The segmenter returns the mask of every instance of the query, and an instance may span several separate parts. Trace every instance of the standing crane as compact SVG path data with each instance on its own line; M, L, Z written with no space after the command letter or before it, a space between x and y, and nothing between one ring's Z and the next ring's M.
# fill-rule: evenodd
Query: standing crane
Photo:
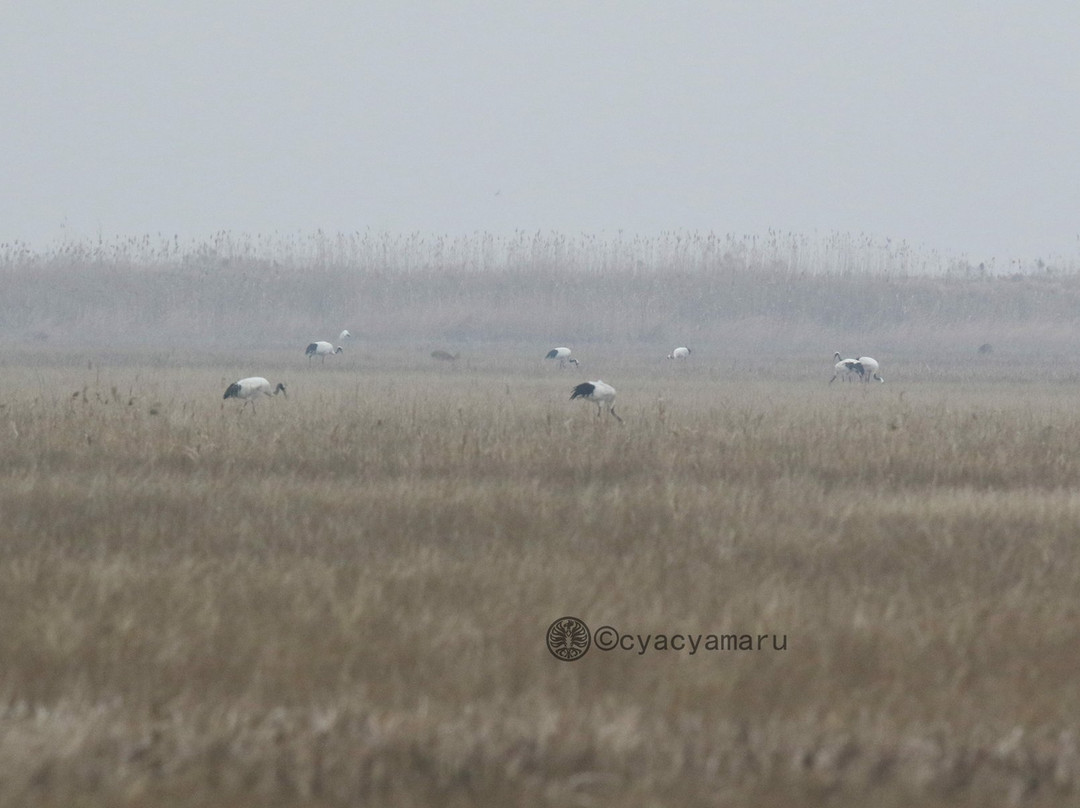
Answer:
M615 388L601 380L580 383L572 389L571 400L580 398L597 403L597 415L602 415L602 406L606 404L609 412L615 419L622 423L622 418L614 411L614 403L616 395Z

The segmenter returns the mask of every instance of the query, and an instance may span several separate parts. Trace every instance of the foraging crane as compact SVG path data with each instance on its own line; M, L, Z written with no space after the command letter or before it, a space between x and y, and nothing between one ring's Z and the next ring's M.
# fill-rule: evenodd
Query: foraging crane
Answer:
M879 375L879 371L880 367L878 361L871 357L867 356L860 356L857 361L862 368L862 377L864 382L869 382L871 378L883 383L885 381L883 377Z
M548 352L545 359L558 359L560 368L565 368L566 362L568 362L578 367L579 361L571 357L571 349L564 347L557 347Z
M572 389L571 401L578 398L596 402L598 418L601 414L601 409L603 404L607 405L609 413L621 423L623 422L621 418L614 410L614 403L616 392L612 386L600 380L589 382L583 382Z
M305 354L309 357L309 362L315 356L321 356L324 364L326 356L343 353L343 348L339 346L335 348L331 343L324 341L318 341L309 344L306 349Z
M284 383L279 383L273 388L268 380L262 377L249 377L233 383L225 391L223 399L235 398L244 399L243 410L249 402L252 406L252 411L255 412L255 399L264 395L268 397L274 396L280 393L287 397L286 389Z
M689 357L692 352L688 347L682 346L674 349L672 353L668 355L667 359L685 359Z
M840 352L835 352L834 357L836 360L834 376L829 381L830 384L843 374L845 381L851 381L855 376L862 377L865 369L860 365L859 360L850 358L842 359Z

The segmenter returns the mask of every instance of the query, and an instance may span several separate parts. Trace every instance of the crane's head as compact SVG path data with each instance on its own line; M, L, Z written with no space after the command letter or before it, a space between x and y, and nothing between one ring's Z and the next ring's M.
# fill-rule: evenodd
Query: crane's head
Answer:
M343 349L341 346L337 346L334 352L335 354L339 354L343 353Z
M276 396L279 392L287 397L286 388L284 384L279 382L276 387L274 393Z

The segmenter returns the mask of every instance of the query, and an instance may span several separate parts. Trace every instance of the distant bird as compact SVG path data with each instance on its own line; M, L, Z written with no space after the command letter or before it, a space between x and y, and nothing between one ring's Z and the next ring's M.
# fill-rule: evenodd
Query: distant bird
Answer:
M674 349L672 353L668 355L667 359L685 359L689 357L692 352L688 347L682 346Z
M274 388L267 379L260 377L249 377L233 383L226 390L222 399L236 398L243 399L244 403L242 410L249 402L255 412L255 399L264 395L268 397L281 393L287 397L285 385L279 382Z
M352 337L351 333L347 330L343 330L339 335L338 340L339 342L343 342L344 340Z
M871 378L882 383L885 381L883 377L879 375L879 371L880 367L878 361L871 357L865 356L860 356L857 361L862 368L862 381L869 382Z
M602 415L602 405L606 404L610 414L622 424L622 418L614 411L614 403L616 392L612 386L600 380L589 382L584 382L573 388L570 400L580 398L595 402L598 408L597 415Z
M850 381L857 377L862 378L864 373L864 369L857 359L848 358L842 360L840 352L835 352L834 357L836 360L834 376L830 380L830 384L842 375L846 381Z
M545 359L559 359L560 368L564 368L567 362L568 362L578 367L579 361L571 357L571 349L564 347L557 347L548 352Z
M331 355L340 354L343 352L343 348L339 346L335 348L331 343L324 341L319 341L308 344L305 352L310 361L314 356L321 356L324 363L326 356Z
M460 356L460 352L455 354L450 354L449 352L441 350L436 350L431 353L431 357L440 361L455 361Z

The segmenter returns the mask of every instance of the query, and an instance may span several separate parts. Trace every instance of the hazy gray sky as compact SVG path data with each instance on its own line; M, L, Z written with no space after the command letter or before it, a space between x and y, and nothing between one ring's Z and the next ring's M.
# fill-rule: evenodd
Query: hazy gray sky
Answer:
M1080 4L1072 0L1005 2L939 0L800 2L361 2L72 2L14 0L0 6L0 240L44 245L54 239L163 233L198 239L220 229L251 233L382 230L451 234L544 229L576 234L681 230L760 233L772 228L803 233L863 232L975 257L1080 256Z

